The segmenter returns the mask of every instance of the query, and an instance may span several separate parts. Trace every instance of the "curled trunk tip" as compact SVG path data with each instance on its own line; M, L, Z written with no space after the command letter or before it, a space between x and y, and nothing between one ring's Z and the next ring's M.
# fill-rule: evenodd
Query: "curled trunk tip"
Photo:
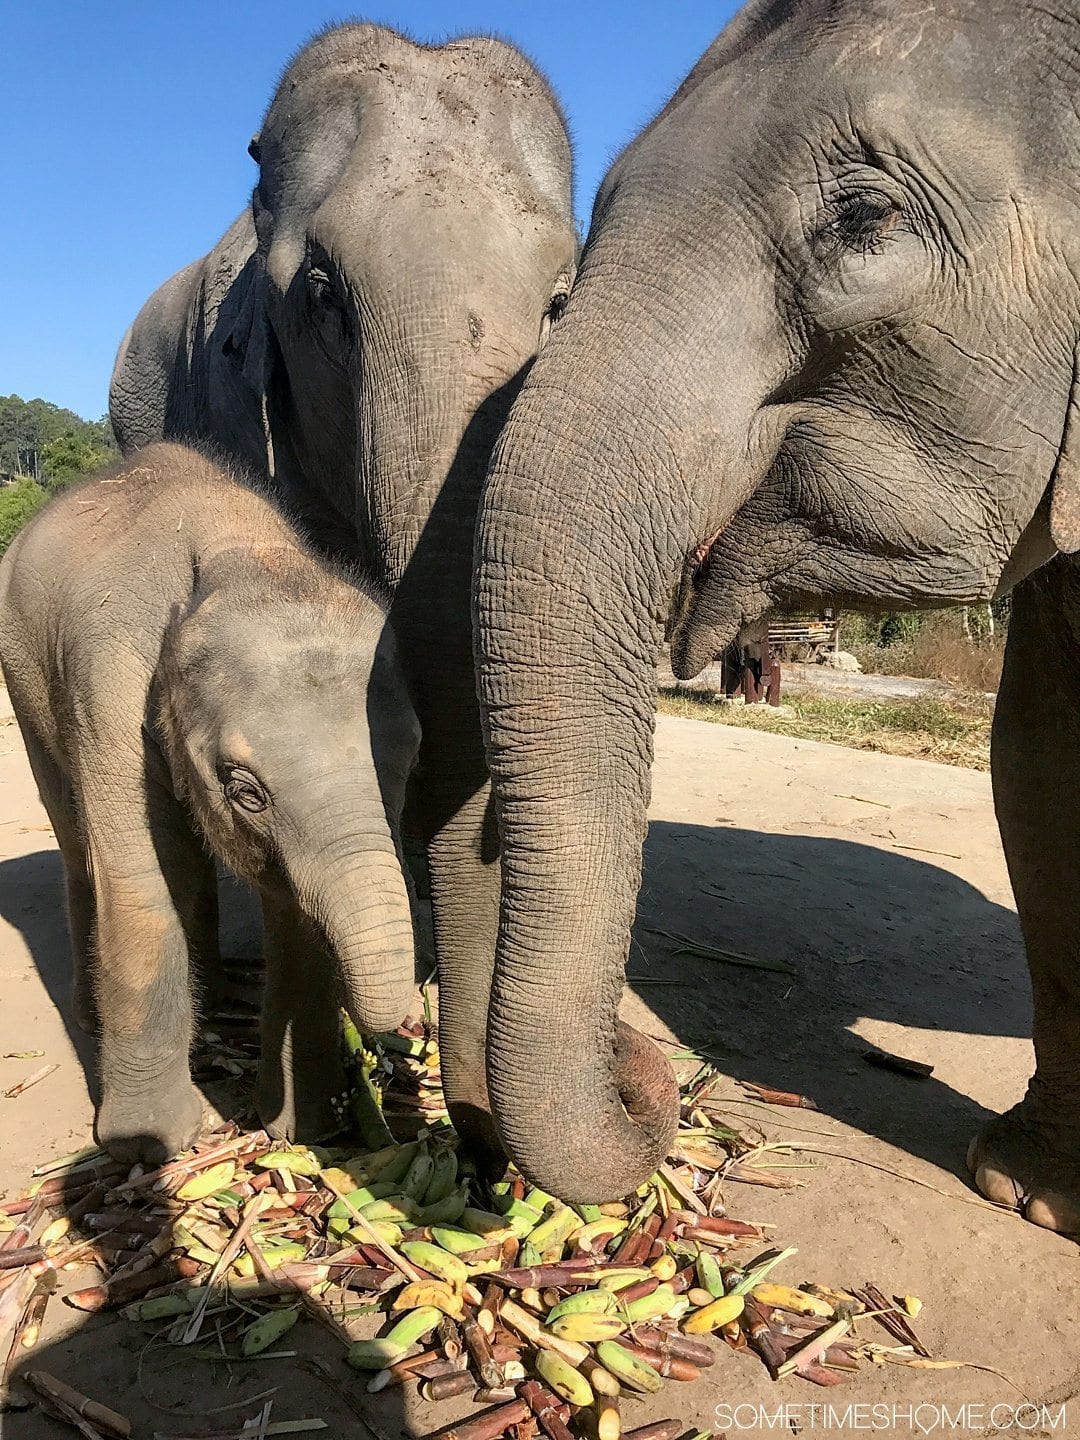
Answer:
M606 1078L614 1081L614 1094L598 1082L594 1108L588 1108L588 1092L583 1107L552 1119L540 1138L531 1127L520 1147L511 1128L500 1123L501 1113L515 1114L514 1098L507 1104L497 1077L490 1077L495 1117L509 1155L530 1181L569 1203L604 1204L630 1193L654 1173L668 1154L679 1120L679 1090L669 1061L649 1039L622 1021L617 1023L613 1070L599 1055L595 1058Z

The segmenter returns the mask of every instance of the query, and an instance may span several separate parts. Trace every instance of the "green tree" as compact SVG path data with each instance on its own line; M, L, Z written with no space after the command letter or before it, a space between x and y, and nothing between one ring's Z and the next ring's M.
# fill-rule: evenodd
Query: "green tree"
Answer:
M93 458L87 451L78 456L69 448L61 447L57 459L57 483L63 483L87 469L93 469L113 456L117 449L107 417L88 422L72 411L39 398L27 401L16 394L0 398L0 474L27 475L43 481L50 479L45 455L46 447L70 435L90 448ZM77 462L78 469L72 470L72 462Z
M88 436L76 434L74 430L69 430L44 443L40 456L40 471L42 480L50 490L58 489L105 466L115 454L115 446L110 449L105 447Z
M26 476L0 489L0 555L4 552L20 528L47 501L46 491L34 480Z

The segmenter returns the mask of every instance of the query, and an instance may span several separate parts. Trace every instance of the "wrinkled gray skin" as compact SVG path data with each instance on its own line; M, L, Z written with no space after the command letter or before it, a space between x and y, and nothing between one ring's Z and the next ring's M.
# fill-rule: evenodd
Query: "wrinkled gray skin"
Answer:
M504 842L505 892L489 1029L492 1111L511 1155L534 1181L578 1201L624 1193L656 1165L675 1119L669 1100L626 1108L610 1053L646 827L658 644L668 634L676 675L691 676L762 608L819 598L913 606L973 602L1018 584L994 736L995 795L1032 970L1037 1070L1025 1102L984 1130L969 1155L980 1188L1049 1227L1080 1230L1080 869L1073 793L1080 787L1080 576L1068 553L1080 547L1078 115L1080 7L1067 3L871 0L755 0L720 36L663 112L615 162L600 191L568 312L530 374L497 447L479 529L477 602L480 687Z
M569 143L559 108L545 81L517 51L494 39L470 38L429 49L372 24L329 29L289 65L252 147L260 171L251 206L207 257L178 274L149 300L122 344L112 383L109 409L123 449L160 436L207 436L271 478L310 531L332 550L354 558L390 591L403 669L422 727L422 750L408 820L427 847L440 984L443 1071L452 1111L465 1132L486 1134L483 1044L498 908L497 848L475 696L469 604L476 506L491 448L521 376L565 298L575 263Z
M196 968L212 977L218 968L216 856L261 890L267 972L257 1101L262 1119L277 1136L317 1138L339 1127L333 1100L345 1091L338 1046L338 1003L345 1003L359 1027L379 1031L401 1022L413 978L413 927L396 838L406 783L419 741L382 605L309 552L269 501L189 449L157 444L94 480L64 492L22 531L0 564L0 645L4 674L37 782L64 857L79 1017L100 1030L101 1095L96 1124L97 1140L120 1159L156 1162L188 1146L198 1130L202 1106L189 1072Z

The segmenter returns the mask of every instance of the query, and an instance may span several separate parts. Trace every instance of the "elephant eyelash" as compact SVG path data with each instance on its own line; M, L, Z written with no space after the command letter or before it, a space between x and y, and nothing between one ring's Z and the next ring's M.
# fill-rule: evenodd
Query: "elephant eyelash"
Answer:
M900 211L895 205L877 196L862 196L858 195L839 200L833 214L819 233L819 245L827 255L836 255L846 251L861 254L875 253L881 241L900 219Z
M270 798L264 787L252 773L240 767L223 765L219 770L219 778L226 801L235 808L241 809L253 814L260 813L269 807Z
M571 279L567 276L561 276L552 293L542 317L539 341L539 347L543 348L550 334L552 326L558 323L566 309L570 297Z
M336 303L338 298L332 281L327 271L314 267L308 270L308 284L313 297L321 302L328 303Z

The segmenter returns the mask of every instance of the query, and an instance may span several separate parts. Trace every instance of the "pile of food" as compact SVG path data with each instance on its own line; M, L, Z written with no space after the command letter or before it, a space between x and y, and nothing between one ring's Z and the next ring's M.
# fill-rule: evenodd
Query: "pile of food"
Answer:
M358 1074L352 1112L364 1131L390 1141L366 1152L278 1146L264 1133L224 1127L181 1158L152 1172L125 1172L99 1150L42 1166L28 1195L0 1205L0 1348L8 1357L4 1388L20 1360L46 1409L78 1411L78 1391L58 1399L32 1367L32 1347L49 1295L62 1292L65 1271L92 1263L102 1272L100 1283L62 1294L67 1304L88 1312L111 1308L199 1360L272 1356L296 1323L313 1318L340 1339L343 1358L369 1392L415 1384L426 1402L473 1399L479 1412L451 1427L458 1440L493 1440L512 1429L516 1440L542 1432L552 1440L587 1434L591 1440L673 1440L688 1429L681 1419L628 1430L633 1398L695 1379L727 1349L751 1351L777 1381L792 1374L823 1387L842 1383L864 1363L910 1362L928 1354L910 1325L917 1300L890 1301L875 1285L856 1291L781 1283L776 1273L796 1252L773 1247L763 1227L725 1214L721 1184L754 1144L708 1113L712 1071L699 1072L684 1088L683 1120L670 1161L634 1195L603 1206L566 1206L513 1173L485 1187L461 1157L438 1090L438 1055L429 1020L373 1040L347 1033ZM82 1434L123 1435L119 1415L109 1422L81 1411ZM412 1139L394 1141L385 1127L389 1116L411 1116ZM870 1321L885 1327L893 1345L873 1344Z

